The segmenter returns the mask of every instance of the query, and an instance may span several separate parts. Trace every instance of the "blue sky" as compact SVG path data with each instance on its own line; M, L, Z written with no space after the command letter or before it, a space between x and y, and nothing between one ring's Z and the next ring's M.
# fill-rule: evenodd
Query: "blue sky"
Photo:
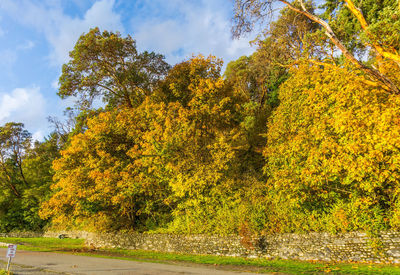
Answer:
M224 0L67 0L0 0L0 125L10 121L23 122L36 139L42 140L52 129L47 120L48 115L62 118L64 108L73 105L73 100L60 100L56 94L58 81L62 64L68 62L68 54L81 34L96 26L103 30L118 31L124 36L129 34L136 40L139 50L149 50L164 54L168 63L173 65L195 54L215 55L223 59L225 63L251 53L254 49L249 46L250 37L232 41L230 33L233 1Z

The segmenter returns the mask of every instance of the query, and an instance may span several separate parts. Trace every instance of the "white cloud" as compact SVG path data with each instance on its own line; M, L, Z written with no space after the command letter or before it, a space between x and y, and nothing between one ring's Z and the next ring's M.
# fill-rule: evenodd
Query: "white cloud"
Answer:
M22 122L30 128L35 128L37 129L42 127L46 117L45 110L45 101L43 96L40 92L40 87L35 87L33 88L18 88L9 93L0 93L0 126L7 122Z
M77 40L81 34L88 31L89 29L97 26L101 29L106 29L112 31L122 31L123 29L120 16L113 11L114 0L103 0L95 3L86 13L83 19L76 18L72 18L65 16L58 23L57 30L52 30L46 34L48 40L54 48L54 50L51 56L56 65L64 63L68 60L68 54L73 48Z
M44 140L44 136L43 132L39 130L32 134L32 140L35 141L42 141Z
M35 45L36 44L32 41L29 40L24 43L18 46L17 47L18 50L27 50L32 49Z
M51 82L51 87L56 90L58 91L59 87L59 80L57 79Z
M16 19L20 23L33 28L44 34L47 40L51 44L52 50L49 56L52 64L58 66L68 60L68 53L72 50L74 45L81 34L88 31L89 29L97 26L102 29L106 29L112 31L119 31L123 32L123 27L120 16L113 9L115 0L104 0L96 1L86 12L82 18L76 17L72 17L64 13L60 3L52 1L39 2L32 0L1 0L0 4L0 8L6 11Z
M231 35L231 29L232 3L225 0L214 0L192 1L172 0L167 3L161 0L152 1L151 9L145 9L150 16L138 19L141 15L136 15L132 22L134 30L134 37L141 49L152 50L165 54L167 59L171 63L175 63L194 54L214 55L223 58L225 62L236 59L242 55L249 55L255 50L249 46L249 38L243 38L239 40L232 40ZM150 5L148 1L142 0L144 7ZM167 16L172 12L178 13L172 18Z
M131 26L134 32L133 36L137 41L140 50L151 50L165 54L168 62L175 63L194 54L201 53L205 55L212 54L223 58L226 62L235 59L242 55L252 53L253 49L248 44L249 39L232 40L230 32L233 2L224 0L200 0L196 1L178 0L138 0L132 3ZM96 26L106 30L124 32L121 15L115 11L116 0L98 0L80 17L67 15L63 10L62 1L12 0L0 0L0 7L15 18L18 22L42 32L51 46L52 50L49 56L53 65L59 66L68 60L68 54L72 49L78 38L81 34ZM83 1L81 7L87 6L88 1Z

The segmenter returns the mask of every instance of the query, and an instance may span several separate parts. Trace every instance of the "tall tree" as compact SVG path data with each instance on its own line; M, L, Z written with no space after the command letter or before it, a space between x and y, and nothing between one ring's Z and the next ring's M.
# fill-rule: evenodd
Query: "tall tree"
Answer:
M400 160L400 144L399 109L400 95L387 93L384 89L366 84L364 78L344 69L333 67L325 68L304 64L296 70L289 80L285 82L280 92L281 103L272 117L267 136L267 144L264 150L266 160L265 171L269 178L266 186L269 190L269 215L268 229L273 231L278 228L282 231L323 231L328 230L337 231L350 231L359 230L378 231L391 226L398 229L399 205L398 193L400 173L398 164Z
M90 106L95 98L100 98L110 107L121 105L131 108L140 104L143 100L145 96L150 94L154 86L160 78L162 78L169 68L162 55L151 52L147 52L139 53L136 48L136 43L129 35L124 38L118 33L114 33L106 31L101 33L97 27L80 37L70 55L71 59L68 63L63 65L62 74L59 80L60 84L60 88L58 94L62 99L71 96L78 96L80 100L79 104L84 109Z
M145 100L139 108L124 108L103 112L88 119L88 129L84 132L73 136L67 148L61 151L61 157L53 163L55 173L52 197L42 205L40 215L44 218L51 218L54 226L82 228L87 230L102 231L112 231L124 229L139 230L149 229L163 223L164 219L168 215L169 209L163 201L169 194L168 182L159 179L153 172L158 166L158 160L162 155L157 151L158 145L157 141L168 118L168 110L165 105L157 105Z
M355 56L346 46L343 40L338 37L332 28L329 21L326 21L320 16L311 10L307 8L306 1L302 0L295 0L291 1L283 0L236 0L236 13L234 17L234 24L233 32L235 36L239 36L244 33L252 30L255 23L262 21L272 12L273 4L277 2L283 3L288 8L299 14L307 17L311 20L320 25L324 30L325 34L330 40L342 53L347 60L360 69L368 76L382 85L392 92L399 93L400 91L399 85L392 80L390 76L386 75L385 72L367 65ZM400 59L399 52L387 52L382 46L375 42L372 42L372 48L380 55L389 60L397 62ZM356 18L359 23L363 26L363 30L367 31L366 29L368 26L362 13L354 4L353 0L344 0L346 5Z
M254 41L258 47L257 51L249 57L243 57L228 64L225 74L227 80L234 83L236 89L245 93L251 100L259 103L261 108L268 100L275 100L277 88L288 76L288 72L291 65L296 62L303 59L310 59L321 60L328 55L325 51L326 42L320 34L320 26L306 17L300 16L295 12L289 9L284 9L280 11L280 16L276 21L271 23L264 34L264 38ZM313 11L313 7L309 4L308 8Z
M164 162L164 167L159 167L160 171L167 170L169 177L169 184L173 191L170 200L174 201L176 206L173 210L174 219L169 228L172 232L199 233L210 232L225 234L236 232L246 216L243 209L246 202L244 189L253 187L253 183L262 176L260 169L262 165L261 145L257 143L255 139L249 142L258 125L254 120L254 114L259 110L250 97L243 91L235 90L232 83L224 80L220 74L222 64L219 59L212 57L205 58L201 56L196 56L172 68L166 78L168 85L164 86L163 92L169 101L168 110L175 110L171 115L170 122L163 127L166 134L161 135L157 143L161 152L167 153Z

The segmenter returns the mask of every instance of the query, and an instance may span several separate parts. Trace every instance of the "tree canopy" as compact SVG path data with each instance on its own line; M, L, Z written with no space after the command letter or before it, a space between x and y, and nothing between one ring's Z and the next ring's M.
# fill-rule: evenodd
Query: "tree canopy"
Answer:
M80 37L71 53L71 60L63 66L59 94L63 98L74 96L79 98L78 106L67 110L67 121L50 118L55 130L45 141L32 143L31 136L20 123L8 123L0 127L0 229L5 231L50 228L101 231L167 232L185 234L193 233L254 235L275 233L320 231L327 232L365 231L377 237L380 230L398 230L400 226L400 139L399 48L399 5L395 0L333 0L319 1L317 7L312 1L254 0L237 0L235 22L236 35L252 30L255 23L263 22L263 30L253 44L256 48L254 53L228 63L224 72L222 60L213 56L192 56L170 68L159 54L137 51L135 41L129 36L93 29ZM281 11L269 23L265 19L276 7ZM105 106L97 108L93 100L104 99Z
M79 105L84 108L90 107L94 99L101 99L110 107L115 107L121 105L131 108L138 105L143 101L144 97L150 93L159 79L163 77L169 68L162 55L151 52L147 52L139 53L136 48L136 43L129 35L123 39L120 34L106 31L100 32L99 28L95 28L80 37L70 55L71 59L68 63L63 65L62 74L59 81L60 87L58 94L62 99L71 96L77 96L79 99Z
M384 70L377 69L364 63L361 58L357 58L352 51L345 45L350 39L338 36L331 25L332 13L334 19L336 14L342 14L348 9L352 17L354 17L353 23L358 26L364 36L369 38L369 44L364 40L359 40L363 37L359 35L352 35L350 38L356 40L358 45L369 46L374 54L390 62L398 63L400 60L400 55L396 47L390 46L386 46L382 47L381 42L377 38L377 33L375 36L371 33L369 24L365 18L361 9L352 0L334 1L325 1L328 16L317 14L314 10L309 8L306 1L302 0L295 0L291 1L281 0L236 0L236 12L234 18L234 23L233 34L237 37L252 30L257 22L263 23L268 16L272 14L273 6L276 2L282 3L289 9L295 12L301 16L305 16L320 26L326 36L348 61L364 72L367 76L380 83L384 87L394 93L400 93L400 89L397 80L386 74ZM391 34L385 33L385 37L394 37L398 34L390 30L395 30L399 20L396 11L391 18L391 22L384 28ZM388 12L389 8L382 5L367 5L368 9L376 16L382 15ZM350 17L340 17L335 23L336 25L343 24ZM323 19L327 17L328 21ZM382 23L381 19L378 25ZM383 44L389 45L387 42Z

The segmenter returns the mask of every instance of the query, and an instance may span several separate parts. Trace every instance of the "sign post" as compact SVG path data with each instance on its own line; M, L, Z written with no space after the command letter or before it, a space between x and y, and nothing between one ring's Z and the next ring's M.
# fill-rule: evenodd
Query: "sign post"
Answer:
M17 246L18 245L13 244L9 244L8 247L6 257L8 257L7 272L9 275L9 270L11 262L11 260L14 256L15 257Z

